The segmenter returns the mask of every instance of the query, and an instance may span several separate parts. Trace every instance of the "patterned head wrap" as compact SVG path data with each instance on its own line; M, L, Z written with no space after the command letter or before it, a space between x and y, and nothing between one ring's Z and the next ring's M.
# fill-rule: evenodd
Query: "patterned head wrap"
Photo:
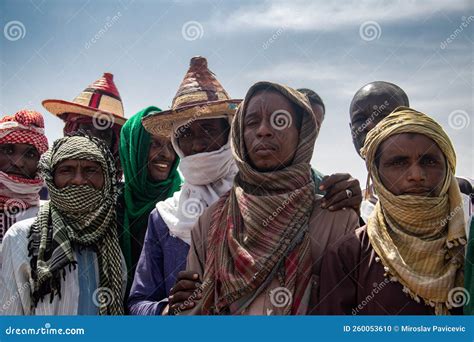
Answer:
M48 142L44 132L44 121L42 116L39 112L27 110L22 110L11 116L6 116L0 120L0 144L29 144L34 146L41 155L48 149Z
M11 116L6 116L0 119L0 144L28 144L34 146L41 155L48 149L48 142L44 132L44 123L42 115L39 112L27 110L22 110ZM32 179L27 178L16 175L0 172L0 210L8 211L23 210L32 206L38 206L40 198L39 193L44 181L38 176Z
M309 219L313 209L316 190L312 177L310 162L317 134L316 120L307 100L302 94L286 86L268 82L259 82L250 88L232 124L231 140L234 157L239 170L230 193L220 199L214 212L209 234L209 241L204 278L203 309L204 314L214 314L229 313L231 305L243 310L259 292L266 288L267 280L278 277L280 284L292 292L292 300L282 309L284 314L306 314L309 299L306 295L311 271L310 241L307 233ZM270 172L261 172L253 168L247 159L244 138L244 121L247 105L256 92L266 89L276 91L294 104L302 113L302 122L294 158L291 164L283 169ZM275 124L286 124L282 121L291 118L283 117L278 120L275 115Z
M435 314L447 314L451 306L449 295L451 289L463 285L463 246L466 242L464 221L461 195L455 178L456 156L451 141L439 124L428 116L407 107L398 107L369 133L361 153L365 159L369 175L372 180L379 199L374 211L367 224L367 231L371 244L381 260L387 273L393 281L399 281L404 287L404 291L417 301L422 298L426 304L435 307ZM403 133L413 133L425 135L436 143L443 153L447 162L447 172L440 193L435 197L404 195L397 196L388 191L381 181L375 161L377 151L382 142L394 135Z
M81 135L75 135L56 140L51 149L43 155L40 161L40 171L49 189L51 201L43 206L31 228L28 247L31 260L33 287L32 293L34 305L50 292L51 301L55 294L61 296L61 270L66 277L66 266L76 266L74 255L75 248L93 248L97 253L100 288L105 288L110 294L110 300L100 301L99 311L100 315L114 315L123 313L121 288L122 288L122 277L121 254L117 235L115 205L117 197L117 188L115 174L115 163L109 150L101 140ZM54 185L54 170L59 163L66 160L90 160L100 164L104 175L104 185L100 190L88 185L70 185L60 189Z

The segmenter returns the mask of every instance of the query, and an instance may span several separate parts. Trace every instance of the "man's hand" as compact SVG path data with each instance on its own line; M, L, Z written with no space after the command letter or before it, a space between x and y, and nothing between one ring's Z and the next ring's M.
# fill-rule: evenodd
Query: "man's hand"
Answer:
M178 279L176 285L170 290L169 303L169 314L174 315L178 314L183 311L193 308L195 304L194 301L200 299L202 295L201 291L196 291L201 285L201 281L198 274L192 271L181 271L178 275Z
M327 208L332 211L339 210L345 208L352 208L358 212L362 201L362 193L359 181L348 174L337 173L332 175L324 177L320 185L319 189L326 192L321 207L323 208Z

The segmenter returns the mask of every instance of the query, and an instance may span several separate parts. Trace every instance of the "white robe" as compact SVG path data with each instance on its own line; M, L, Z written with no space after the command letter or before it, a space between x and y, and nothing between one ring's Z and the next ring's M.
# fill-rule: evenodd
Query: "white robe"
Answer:
M67 271L65 279L61 278L61 299L56 294L51 304L49 295L45 296L44 301L40 301L36 308L32 309L32 302L31 295L32 283L30 261L30 257L28 257L28 234L35 218L33 218L15 223L7 232L3 241L3 257L4 263L0 273L0 315L77 315L79 303L79 276L77 267ZM123 296L126 288L127 275L125 261L122 255L123 275ZM94 267L98 268L96 257Z

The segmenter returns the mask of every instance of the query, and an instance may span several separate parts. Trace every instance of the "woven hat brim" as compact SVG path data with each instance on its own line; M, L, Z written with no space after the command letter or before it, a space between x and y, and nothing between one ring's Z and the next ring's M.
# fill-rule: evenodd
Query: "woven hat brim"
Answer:
M237 99L216 101L190 105L176 109L172 109L148 115L141 120L144 127L150 134L158 136L170 137L173 133L173 127L180 126L193 121L214 117L222 114L231 115L235 115L238 106L242 100Z
M87 106L68 101L51 99L52 100L44 100L42 103L43 107L52 114L61 118L61 114L62 115L66 113L71 113L83 115L93 117L98 113L102 113L113 117L114 123L120 126L123 126L127 119L110 112Z

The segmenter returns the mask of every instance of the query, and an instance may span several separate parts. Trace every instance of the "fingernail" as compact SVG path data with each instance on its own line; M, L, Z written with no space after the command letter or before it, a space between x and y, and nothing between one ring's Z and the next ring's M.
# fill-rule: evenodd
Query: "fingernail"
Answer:
M329 209L329 210L333 210L334 208L334 206L330 206Z
M319 188L319 190L324 190L324 186L322 185L320 185Z
M172 295L171 295L169 296L169 300L171 300L175 297Z
M197 279L198 278L198 274L193 274L193 279Z

